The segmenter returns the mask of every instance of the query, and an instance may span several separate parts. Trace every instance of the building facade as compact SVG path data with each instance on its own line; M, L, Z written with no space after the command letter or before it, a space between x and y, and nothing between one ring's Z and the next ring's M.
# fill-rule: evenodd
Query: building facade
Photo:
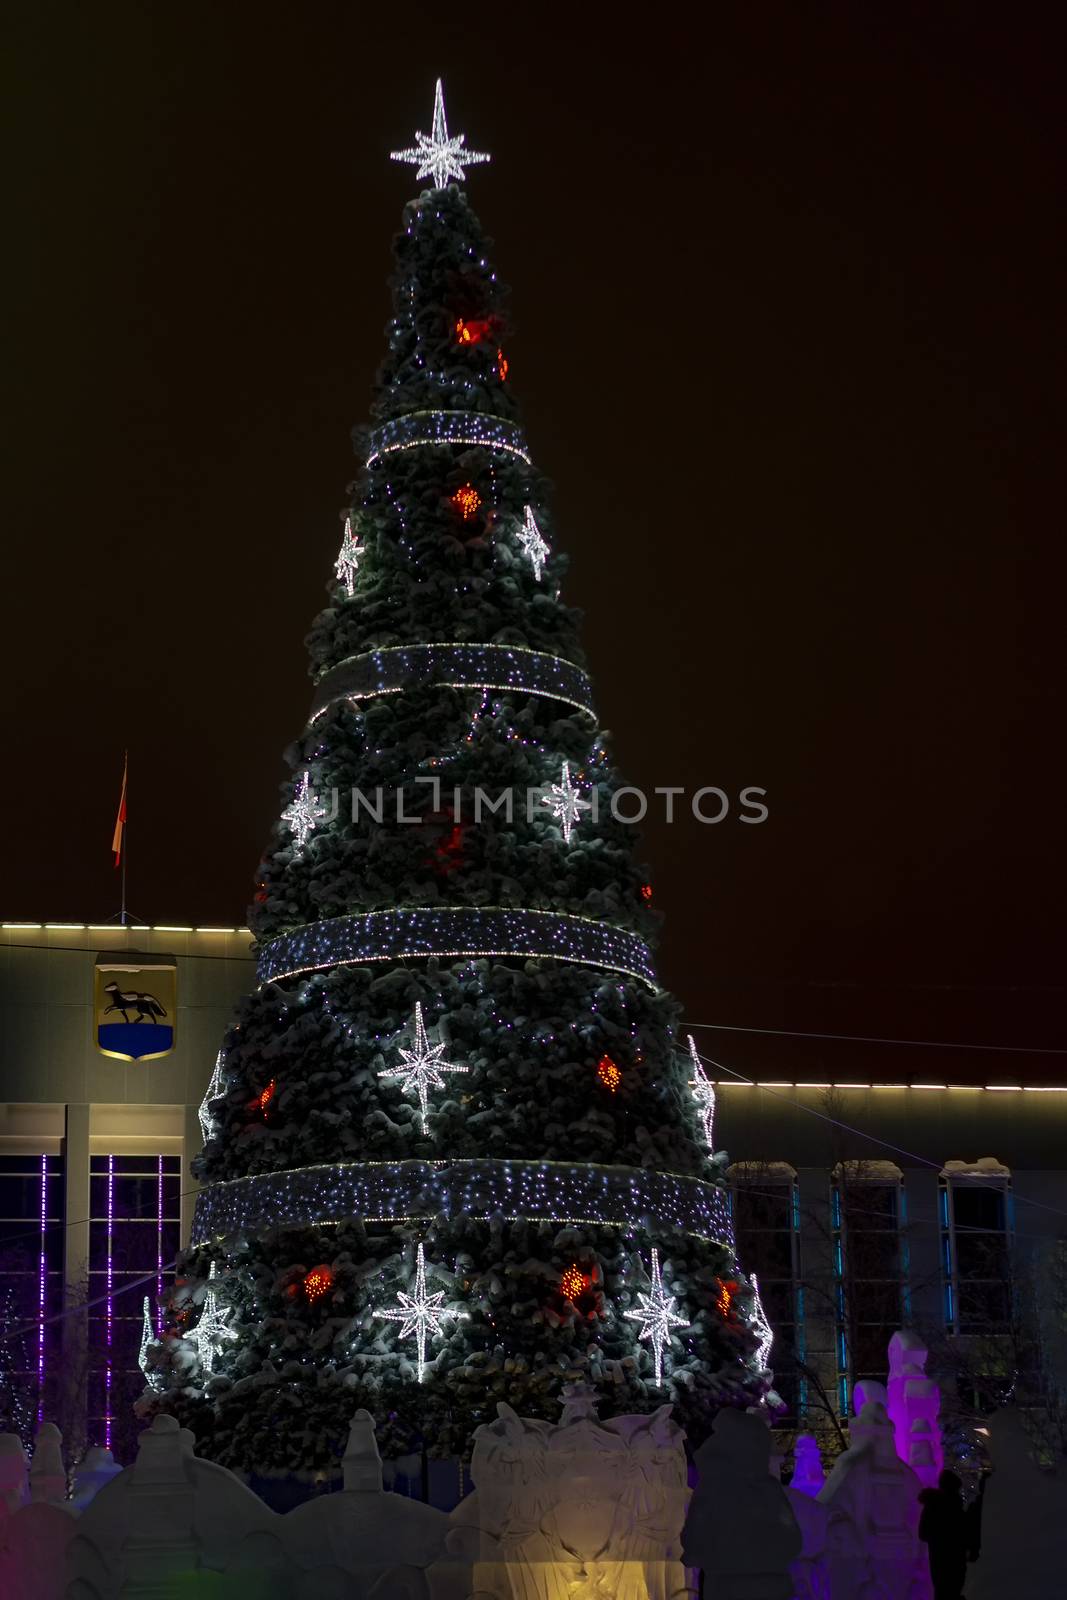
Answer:
M777 1337L772 1363L790 1420L801 1430L852 1414L855 1384L866 1378L886 1381L886 1340L901 1325L916 1329L928 1343L949 1413L985 1410L1018 1384L1050 1386L1067 1394L1067 1321L1067 1087L999 1082L980 1087L935 1083L854 1084L746 1083L717 1083L716 1145L727 1151L740 1262L759 1275L761 1294Z
M188 1236L196 1190L188 1165L203 1143L197 1113L236 1000L252 986L254 971L248 929L7 924L0 928L0 1409L0 1430L47 1416L59 1421L71 1443L110 1444L119 1460L130 1461L135 1426L129 1407L143 1387L137 1365L148 1296L151 1315L172 1274L175 1255ZM163 991L154 1015L115 1006L137 988ZM142 1058L122 1058L126 1031Z

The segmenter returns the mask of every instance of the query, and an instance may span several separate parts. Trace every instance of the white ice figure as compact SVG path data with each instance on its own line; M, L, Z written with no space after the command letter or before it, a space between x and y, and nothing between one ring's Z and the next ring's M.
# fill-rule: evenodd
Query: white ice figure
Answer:
M808 1434L799 1434L795 1440L794 1453L794 1469L790 1487L799 1492L814 1497L819 1493L825 1482L825 1475L819 1445L815 1436Z
M21 1440L16 1433L1 1433L0 1438L0 1519L5 1511L12 1512L28 1500L28 1463Z
M817 1500L792 1484L785 1490L800 1529L802 1538L802 1551L790 1566L790 1573L793 1585L793 1600L832 1600L827 1559L828 1525L828 1509Z
M0 1595L5 1600L62 1600L67 1593L67 1552L78 1530L77 1510L66 1498L66 1477L63 1465L61 1434L54 1424L45 1422L38 1428L28 1489L26 1485L25 1458L16 1437L0 1434L3 1447L0 1451Z
M90 1448L74 1472L72 1499L73 1507L79 1511L85 1510L102 1488L121 1472L122 1468L114 1460L111 1450L103 1447L95 1446Z
M916 1474L897 1457L892 1425L883 1402L869 1399L850 1425L851 1447L838 1457L817 1501L829 1511L827 1557L834 1600L868 1600L875 1594L882 1600L928 1600L931 1593L926 1550L917 1537L922 1485Z
M795 1591L790 1569L802 1554L802 1536L789 1497L779 1482L770 1476L771 1435L760 1414L724 1408L716 1416L713 1432L695 1453L695 1464L700 1475L684 1525L682 1539L684 1562L704 1572L704 1592L716 1600L790 1600Z
M856 1382L853 1393L853 1411L855 1416L859 1417L865 1404L873 1402L880 1404L888 1409L888 1394L886 1386L879 1381L872 1379L861 1379Z
M985 1492L981 1518L980 1559L967 1569L966 1600L1049 1599L1064 1592L1067 1570L1067 1469L1062 1462L1054 1471L1036 1466L1031 1443L1018 1410L1010 1408L997 1411L989 1420L989 1450L993 1469Z
M360 1408L354 1415L342 1464L343 1490L316 1496L291 1510L281 1521L280 1535L287 1557L303 1572L314 1574L318 1568L318 1589L305 1582L298 1594L362 1596L381 1596L381 1600L407 1600L407 1596L427 1594L422 1572L444 1553L449 1523L442 1511L382 1489L382 1465L376 1442L374 1421L368 1412ZM337 1585L336 1573L354 1574L358 1581L330 1587L330 1579Z
M894 1333L889 1342L888 1414L894 1427L897 1453L919 1476L925 1487L935 1487L944 1462L943 1449L938 1420L941 1398L937 1383L925 1374L928 1352L926 1343L914 1330L905 1329Z
M50 1422L42 1422L37 1429L29 1476L30 1503L62 1503L66 1500L67 1481L62 1449L62 1436L58 1427Z
M246 1541L277 1526L282 1520L227 1469L194 1456L192 1432L180 1428L176 1418L160 1413L139 1437L137 1459L98 1493L77 1521L77 1535L67 1553L68 1596L99 1595L105 1600L141 1600L182 1589L197 1593L198 1567L222 1574ZM234 1593L251 1595L255 1590L234 1586Z
M463 1546L474 1555L471 1586L448 1592L504 1600L573 1600L579 1596L609 1600L666 1600L686 1593L680 1557L680 1534L687 1496L684 1436L666 1405L650 1415L634 1415L598 1420L593 1392L576 1383L565 1388L560 1424L522 1418L501 1402L497 1420L476 1430L471 1468L475 1489L454 1511L450 1550Z

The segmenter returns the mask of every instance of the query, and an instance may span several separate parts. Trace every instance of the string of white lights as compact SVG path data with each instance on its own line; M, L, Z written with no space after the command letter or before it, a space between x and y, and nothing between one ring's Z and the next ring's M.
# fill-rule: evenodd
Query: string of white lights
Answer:
M327 919L289 931L264 946L257 965L257 978L262 984L313 971L414 957L514 957L557 960L624 973L658 989L650 949L635 933L580 916L525 909L456 906L400 908Z
M426 446L443 446L465 448L480 447L513 455L529 466L531 459L522 430L517 423L490 413L461 411L419 410L391 419L371 432L366 466L370 468L382 458L395 452Z
M658 1227L720 1242L732 1249L733 1235L727 1198L721 1189L696 1177L628 1167L546 1161L458 1159L446 1161L410 1161L321 1165L245 1177L207 1186L198 1193L192 1228L193 1245L247 1231L358 1218L394 1222L439 1216L489 1217L494 1214L574 1224Z
M513 645L444 642L386 647L344 660L325 674L316 685L309 716L312 722L337 700L369 698L423 686L509 691L557 700L576 708L595 720L592 686L588 673L578 665L551 654Z

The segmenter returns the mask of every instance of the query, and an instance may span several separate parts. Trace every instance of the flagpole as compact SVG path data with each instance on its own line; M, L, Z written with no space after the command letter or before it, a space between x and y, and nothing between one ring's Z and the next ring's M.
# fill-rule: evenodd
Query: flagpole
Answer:
M114 866L121 869L119 925L125 928L128 924L128 918L126 894L127 882L127 819L128 749L124 753L123 776L112 846L115 856Z

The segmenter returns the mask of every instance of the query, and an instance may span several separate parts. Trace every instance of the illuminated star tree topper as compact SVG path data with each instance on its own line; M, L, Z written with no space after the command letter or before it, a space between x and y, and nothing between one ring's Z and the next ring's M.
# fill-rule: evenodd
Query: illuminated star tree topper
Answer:
M701 1117L704 1134L709 1153L713 1153L713 1129L716 1098L714 1086L705 1071L692 1035L688 1035L688 1043L694 1074L689 1083Z
M581 798L571 782L568 762L564 761L562 765L560 783L551 785L542 797L542 804L548 806L561 826L565 842L569 844L572 832L579 821L581 809L590 809L590 803Z
M390 154L392 159L416 165L416 179L432 176L435 188L444 188L451 178L461 182L465 180L464 166L489 162L490 154L464 149L465 133L449 138L446 119L442 81L438 78L436 85L431 135L416 132L416 145Z
M354 534L351 517L347 517L345 521L343 539L335 566L335 571L338 581L342 583L349 598L354 594L355 578L361 559L365 553L365 548L358 535Z
M688 1327L688 1323L674 1311L675 1297L667 1295L662 1285L659 1262L658 1249L653 1248L651 1262L651 1293L638 1293L639 1308L625 1313L627 1319L642 1322L639 1339L651 1341L654 1357L655 1385L661 1384L663 1350L670 1344L671 1326Z
M298 849L303 850L310 834L328 814L327 810L320 806L310 791L310 773L305 771L298 786L294 800L282 813L282 820L287 823L292 833Z
M210 1373L213 1369L217 1342L221 1340L235 1341L238 1337L238 1332L227 1325L233 1308L219 1309L214 1291L209 1285L216 1279L216 1263L212 1261L208 1280L209 1286L198 1323L185 1337L196 1346L198 1357L203 1370Z
M417 1248L415 1284L413 1295L399 1290L397 1297L399 1304L397 1308L377 1310L375 1314L381 1318L401 1322L400 1337L407 1337L414 1333L417 1343L419 1383L424 1380L427 1334L435 1335L440 1331L443 1318L451 1314L443 1307L444 1291L438 1291L431 1295L427 1295L424 1250L421 1241Z
M380 1078L400 1078L403 1092L417 1095L420 1106L420 1121L423 1134L428 1133L428 1092L430 1088L442 1088L446 1087L443 1073L464 1073L469 1070L466 1066L451 1064L441 1059L446 1048L446 1044L429 1045L420 1001L415 1006L414 1024L415 1040L413 1049L400 1048L401 1065L379 1073Z
M531 507L527 505L524 511L524 521L518 533L518 539L533 569L535 580L540 581L544 564L550 552L550 548L542 536Z

